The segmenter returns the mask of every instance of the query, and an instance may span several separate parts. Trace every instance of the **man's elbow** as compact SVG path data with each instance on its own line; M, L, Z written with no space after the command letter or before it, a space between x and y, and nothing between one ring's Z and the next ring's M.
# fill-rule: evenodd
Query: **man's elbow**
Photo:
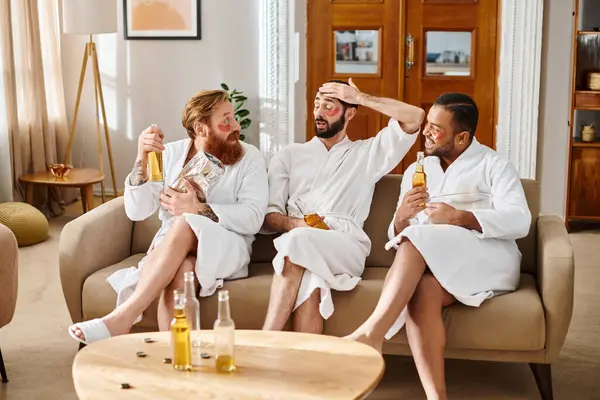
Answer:
M416 124L419 128L420 127L425 119L426 114L424 109L420 108L418 108L418 110L416 113Z

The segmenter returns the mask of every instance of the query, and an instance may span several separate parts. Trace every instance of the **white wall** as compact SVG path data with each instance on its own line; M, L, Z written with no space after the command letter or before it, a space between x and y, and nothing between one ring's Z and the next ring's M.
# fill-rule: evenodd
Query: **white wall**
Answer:
M557 214L564 218L566 203L566 190L569 134L569 120L571 73L571 66L573 43L572 35L573 31L573 0L545 0L542 54L542 69L540 93L540 104L537 179L541 185L541 214Z
M147 40L123 40L122 1L118 0L119 32L115 34L98 35L94 39L97 44L118 189L122 189L124 179L132 168L137 148L137 137L142 130L154 122L163 129L168 141L186 138L187 134L181 125L181 114L186 100L199 90L219 88L222 81L243 91L249 99L245 105L250 111L255 122L245 133L246 141L256 145L258 141L258 0L226 0L202 1L201 41ZM89 63L76 129L72 160L75 166L98 167L92 77ZM82 36L62 35L62 56L67 112L70 126L72 120L84 46L87 38ZM112 186L106 153L104 149L105 185L110 194Z

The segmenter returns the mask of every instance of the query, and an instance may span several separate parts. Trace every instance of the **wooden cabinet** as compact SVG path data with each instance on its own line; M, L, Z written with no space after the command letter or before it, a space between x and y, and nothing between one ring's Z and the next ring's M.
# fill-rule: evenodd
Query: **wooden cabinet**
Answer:
M567 199L566 210L567 224L576 221L600 221L600 87L590 86L590 73L600 73L600 2L596 0L575 0L575 20L573 37L574 47L572 66L572 94L570 116L570 131ZM582 128L593 124L598 131L594 141L583 141L582 136Z

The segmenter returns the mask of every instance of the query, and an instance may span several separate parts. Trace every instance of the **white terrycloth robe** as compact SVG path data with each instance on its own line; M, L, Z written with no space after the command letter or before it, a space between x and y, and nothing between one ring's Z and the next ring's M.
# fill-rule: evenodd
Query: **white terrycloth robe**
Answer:
M275 212L296 217L315 212L322 216L331 230L323 230L315 228L298 228L283 234L274 241L277 254L273 262L275 273L281 274L286 256L293 263L306 269L300 287L294 309L301 305L316 289L320 288L320 314L326 319L332 315L334 309L330 289L348 291L354 288L362 275L366 258L370 251L371 243L362 228L369 212L375 184L399 163L414 143L419 133L406 134L396 120L391 119L388 125L373 138L353 142L346 137L328 151L324 144L316 137L304 144L292 144L279 151L272 159L268 170L270 197L267 213Z
M514 291L519 284L521 254L514 240L527 236L531 222L531 216L519 176L512 164L493 150L481 144L474 138L470 146L444 172L437 157L432 156L424 158L424 169L427 176L428 193L432 202L445 202L458 209L471 211L481 226L482 233L453 225L429 224L427 215L422 210L399 235L395 237L393 218L387 234L391 240L385 248L397 248L403 236L408 238L420 252L431 272L445 290L462 303L471 306L478 306L485 300L499 294ZM412 187L412 178L416 164L412 164L405 172L397 208L401 205L404 196ZM406 307L385 337L390 340L405 324ZM435 196L457 194L463 195L436 199Z
M211 296L222 284L224 279L235 279L247 277L252 243L264 220L268 203L268 183L264 159L256 147L243 143L245 153L242 159L234 165L226 166L224 176L206 193L207 203L218 217L218 224L207 217L195 214L183 214L186 220L198 238L197 254L195 272L200 285L200 296ZM162 240L176 219L168 212L160 206L159 196L164 184L156 182L148 182L138 186L129 185L129 175L125 181L124 203L127 216L134 221L144 220L152 215L159 209L159 219L163 222L150 246L148 253ZM190 148L193 143L191 139L184 139L166 144L163 153L163 177L166 185L172 185L183 167ZM117 307L131 296L137 284L144 259L136 266L117 271L106 279L118 294L117 299Z

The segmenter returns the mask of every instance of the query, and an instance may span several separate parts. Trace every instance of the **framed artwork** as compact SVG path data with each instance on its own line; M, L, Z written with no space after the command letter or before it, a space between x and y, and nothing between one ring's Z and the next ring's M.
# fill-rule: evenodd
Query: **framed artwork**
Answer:
M198 41L201 37L201 9L200 0L123 0L124 36L126 40L138 39L153 40L180 40L185 39Z

